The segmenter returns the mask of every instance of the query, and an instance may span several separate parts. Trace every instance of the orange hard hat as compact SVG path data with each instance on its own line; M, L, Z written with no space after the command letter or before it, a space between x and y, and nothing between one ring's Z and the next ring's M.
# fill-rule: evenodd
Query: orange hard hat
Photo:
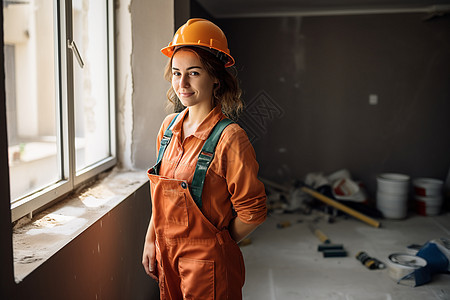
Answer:
M223 61L226 67L232 66L235 62L233 58L230 54L226 37L222 30L216 24L204 19L196 18L194 19L190 19L178 29L169 45L160 50L162 53L168 57L172 57L176 47L185 46L200 46L206 48L216 55L219 59Z

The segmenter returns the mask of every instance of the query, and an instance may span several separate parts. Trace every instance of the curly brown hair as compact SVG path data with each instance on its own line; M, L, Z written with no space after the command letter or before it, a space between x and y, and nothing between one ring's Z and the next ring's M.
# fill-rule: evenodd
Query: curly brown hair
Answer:
M242 93L236 76L237 72L235 67L225 68L224 64L209 51L200 47L192 46L185 46L181 49L186 49L195 53L199 57L200 61L207 72L212 77L218 79L219 84L215 86L213 93L214 101L214 106L220 104L222 107L222 111L229 119L237 120L244 107L241 97ZM167 97L169 101L168 105L171 106L174 112L179 112L186 108L180 101L171 85L167 93ZM174 55L172 55L166 66L164 74L165 79L171 82L172 80L172 60ZM181 47L174 52L175 54Z

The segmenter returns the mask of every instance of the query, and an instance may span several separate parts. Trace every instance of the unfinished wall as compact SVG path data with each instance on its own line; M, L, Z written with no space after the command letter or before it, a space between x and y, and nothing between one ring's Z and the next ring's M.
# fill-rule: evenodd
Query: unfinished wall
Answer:
M164 69L168 59L159 51L166 46L172 38L174 30L174 22L173 1L138 1L134 0L131 5L133 38L133 53L131 58L133 73L133 135L131 157L134 168L147 169L155 163L156 153L155 140L163 119L169 113L166 109L167 98L166 93L171 84L163 78Z
M236 60L246 102L250 109L243 120L254 143L260 164L260 175L280 182L303 177L306 173L318 171L329 173L342 168L348 168L353 175L364 182L374 197L376 175L381 172L401 172L415 176L426 176L444 179L450 166L450 140L447 135L450 128L450 89L449 80L450 60L450 16L436 18L426 22L422 20L424 14L389 14L385 15L367 15L312 17L291 17L217 20L229 37L230 49ZM369 94L377 94L378 105L369 105Z
M160 53L160 49L168 43L173 33L174 24L173 1L122 0L116 7L116 21L121 24L116 29L116 68L117 72L116 81L118 136L118 153L120 164L124 169L148 169L153 163L156 156L155 139L162 121L167 113L166 108L166 94L169 84L163 77L164 68L167 61L166 57Z

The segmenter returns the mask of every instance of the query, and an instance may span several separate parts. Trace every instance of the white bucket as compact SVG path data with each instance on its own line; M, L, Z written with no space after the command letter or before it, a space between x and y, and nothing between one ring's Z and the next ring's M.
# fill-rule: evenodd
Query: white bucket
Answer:
M413 183L414 193L419 196L433 196L442 195L443 187L444 182L441 180L430 178L418 178L413 180Z
M377 190L385 193L399 195L407 195L409 190L409 182L410 178L408 175L393 173L386 173L380 174L377 178Z
M428 196L424 197L415 195L416 205L416 210L418 214L425 216L434 216L439 214L441 210L441 207L443 203L443 199L442 195L432 196Z
M382 213L385 218L394 219L404 219L407 215L407 204L409 192L409 182L410 178L408 175L393 173L384 173L377 176L377 207Z
M377 195L377 209L383 213L384 218L395 219L402 219L406 217L407 213L407 201L408 199L407 194L403 195L399 195L384 193L378 190Z

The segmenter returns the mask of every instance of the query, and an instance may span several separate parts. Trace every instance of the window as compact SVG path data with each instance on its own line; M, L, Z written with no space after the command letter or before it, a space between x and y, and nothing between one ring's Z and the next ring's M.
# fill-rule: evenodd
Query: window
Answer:
M115 147L113 38L112 0L68 0L62 1L52 0L3 0L4 28L5 77L11 198L12 220L14 221L34 211L69 192L82 183L116 164Z

